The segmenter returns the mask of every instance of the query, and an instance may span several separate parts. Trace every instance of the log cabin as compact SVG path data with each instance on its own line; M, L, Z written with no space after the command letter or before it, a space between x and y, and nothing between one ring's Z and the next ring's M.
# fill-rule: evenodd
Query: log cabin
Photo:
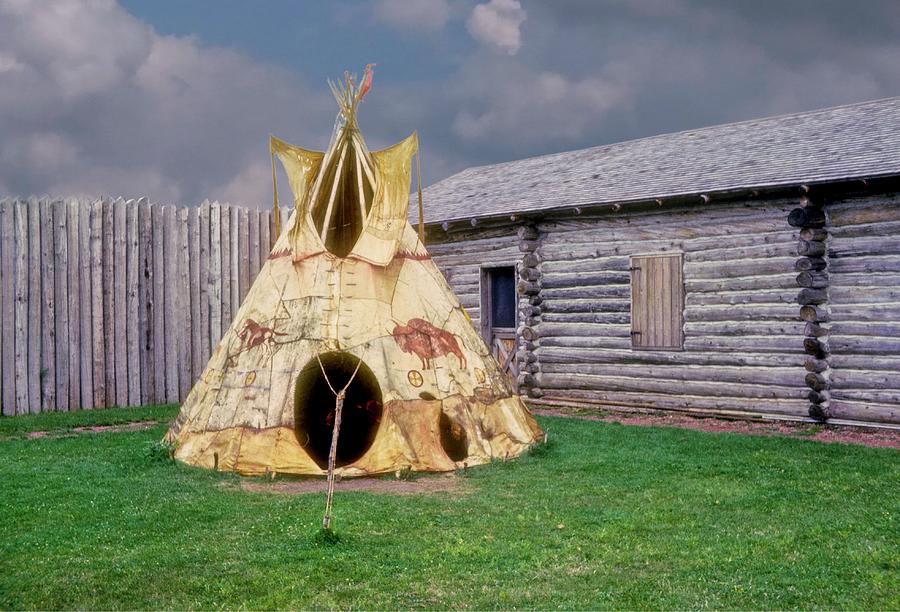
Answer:
M900 145L900 97L711 127L463 170L425 189L426 245L474 322L518 387L536 405L596 406L613 410L669 410L732 418L812 420L834 424L900 426Z

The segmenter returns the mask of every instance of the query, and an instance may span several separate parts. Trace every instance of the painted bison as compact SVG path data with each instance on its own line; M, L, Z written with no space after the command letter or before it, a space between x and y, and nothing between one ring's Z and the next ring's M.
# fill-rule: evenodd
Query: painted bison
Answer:
M256 347L264 343L274 342L275 336L283 336L287 334L276 331L272 328L261 325L252 319L248 318L241 330L237 334L243 346L243 350L248 350Z
M406 325L396 325L391 334L402 351L417 355L421 360L423 369L431 368L431 361L435 358L451 354L457 357L460 368L466 368L466 360L454 335L449 332L436 327L427 321L419 318L413 318L408 321Z

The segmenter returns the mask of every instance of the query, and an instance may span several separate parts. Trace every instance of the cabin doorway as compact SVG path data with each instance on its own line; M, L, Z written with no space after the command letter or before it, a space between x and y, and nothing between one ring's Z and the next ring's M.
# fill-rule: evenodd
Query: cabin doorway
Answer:
M481 268L481 327L482 335L501 369L510 379L511 384L515 389L516 379L518 374L515 356L517 345L516 329L517 325L517 313L516 270L514 266Z
M358 360L355 356L340 352L330 352L320 355L322 367L314 357L303 369L296 379L294 403L295 429L299 442L315 462L323 469L327 467L333 429L335 410L335 396L329 387L328 382L336 389L342 389L356 370ZM382 415L382 392L374 374L365 363L361 363L355 376L346 391L336 455L336 463L338 467L350 464L358 460L369 450L376 436Z

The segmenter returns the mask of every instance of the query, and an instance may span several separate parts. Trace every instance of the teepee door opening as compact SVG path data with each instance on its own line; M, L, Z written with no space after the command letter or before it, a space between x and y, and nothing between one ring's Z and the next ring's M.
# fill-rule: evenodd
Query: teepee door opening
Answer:
M481 278L481 294L482 334L484 339L501 368L511 379L514 385L517 374L515 356L517 343L516 332L517 296L515 282L515 267L510 266L483 268Z
M374 440L381 420L382 408L382 393L374 373L365 363L361 363L354 378L358 360L355 356L339 352L329 352L320 356L321 364L314 358L303 369L296 380L294 405L296 434L300 443L321 468L327 467L335 414L335 396L328 383L336 390L343 388L353 377L346 391L335 462L338 467L353 463L365 455Z

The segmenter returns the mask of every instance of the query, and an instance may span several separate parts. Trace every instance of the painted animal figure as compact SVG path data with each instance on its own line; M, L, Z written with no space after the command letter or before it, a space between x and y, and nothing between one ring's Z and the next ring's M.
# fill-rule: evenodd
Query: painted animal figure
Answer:
M274 331L273 328L263 326L252 319L248 318L238 335L244 347L244 350L249 350L265 343L274 341L275 336L283 336L287 334Z
M417 355L421 360L423 369L430 368L432 359L450 354L456 355L461 368L466 368L466 360L454 335L447 331L438 328L423 319L413 318L408 321L406 325L396 325L392 333L394 339L403 352Z

